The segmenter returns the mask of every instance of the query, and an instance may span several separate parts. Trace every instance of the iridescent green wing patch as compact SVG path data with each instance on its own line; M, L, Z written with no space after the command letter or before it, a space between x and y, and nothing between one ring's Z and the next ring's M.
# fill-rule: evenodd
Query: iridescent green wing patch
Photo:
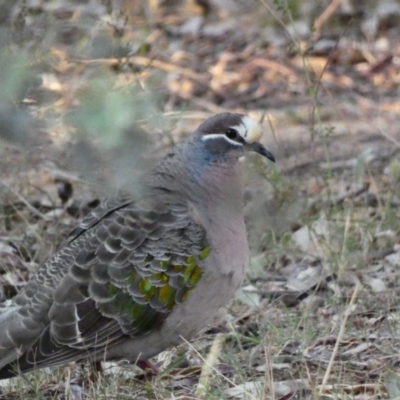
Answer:
M202 273L201 265L210 253L210 249L206 245L197 254L184 257L178 257L170 254L166 260L157 261L147 257L147 267L142 265L140 269L132 268L131 274L121 284L108 284L108 290L113 297L111 301L117 312L121 315L126 315L130 321L130 327L125 326L125 330L131 334L143 334L155 329L176 305L186 301L191 291L201 279Z

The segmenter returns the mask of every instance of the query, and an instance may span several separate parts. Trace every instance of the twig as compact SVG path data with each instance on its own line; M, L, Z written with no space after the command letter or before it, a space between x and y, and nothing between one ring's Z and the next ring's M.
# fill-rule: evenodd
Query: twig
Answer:
M388 134L383 130L378 128L379 134L381 135L394 144L395 146L400 148L400 142L393 137Z
M267 69L269 69L277 73L285 76L286 77L291 77L296 76L296 73L291 68L287 67L281 63L272 60L261 58L256 58L254 59L248 63L247 67L258 66Z
M319 39L321 35L321 31L323 26L334 13L340 5L342 0L332 0L331 4L329 5L319 17L315 19L314 26L315 32L313 36L313 40L315 41Z
M45 220L48 220L48 218L33 206L22 196L12 188L5 182L2 180L1 182L2 186L3 186L16 196L32 213L37 216Z
M103 58L87 60L81 60L77 59L72 61L79 63L88 65L93 64L106 64L113 67L126 63L143 67L151 67L168 72L173 72L178 73L204 86L208 86L209 77L204 74L200 74L193 71L188 68L185 68L177 65L153 58L150 58L142 56L130 56L132 57L114 58Z

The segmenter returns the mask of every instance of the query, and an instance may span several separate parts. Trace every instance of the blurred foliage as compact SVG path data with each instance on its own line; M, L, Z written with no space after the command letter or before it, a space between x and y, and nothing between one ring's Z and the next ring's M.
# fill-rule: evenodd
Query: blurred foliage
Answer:
M36 84L38 79L33 70L28 67L29 63L29 59L27 54L23 52L12 52L8 49L3 48L0 52L0 85L1 89L0 94L0 139L10 142L22 144L31 144L36 138L37 120L36 122L26 107L20 106L29 87Z
M120 88L115 88L113 83L110 77L105 76L92 79L82 91L77 99L78 105L68 115L67 123L75 127L79 136L89 136L93 139L96 139L103 148L108 148L120 145L125 136L126 130L130 128L133 124L146 122L147 118L152 117L156 111L154 105L150 96L146 94L142 88L135 84Z
M154 106L153 97L145 92L135 84L117 89L106 75L89 81L85 89L81 91L76 101L77 105L68 112L65 119L66 126L76 132L75 136L78 140L75 144L73 152L80 171L91 180L96 180L99 172L108 172L106 180L112 190L123 186L124 190L135 192L138 176L146 170L152 162L149 149L150 138L143 128L148 125L148 119L155 121L158 114Z

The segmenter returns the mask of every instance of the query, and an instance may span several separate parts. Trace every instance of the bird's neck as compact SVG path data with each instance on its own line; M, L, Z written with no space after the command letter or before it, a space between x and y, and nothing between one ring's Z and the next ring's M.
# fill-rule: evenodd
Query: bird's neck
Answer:
M242 214L243 210L243 204L240 165L236 163L233 165L222 165L206 168L200 174L196 176L193 184L192 195L192 201L198 204L199 207L203 207L211 214L215 211L216 215L235 214Z
M237 156L233 155L224 159L216 159L208 158L198 152L185 152L183 156L178 154L179 160L179 168L177 168L173 158L164 158L150 176L149 184L157 194L177 201L189 201L203 214L216 219L229 217L231 219L236 217L243 218L243 204L241 178L241 170ZM191 158L186 158L189 153Z

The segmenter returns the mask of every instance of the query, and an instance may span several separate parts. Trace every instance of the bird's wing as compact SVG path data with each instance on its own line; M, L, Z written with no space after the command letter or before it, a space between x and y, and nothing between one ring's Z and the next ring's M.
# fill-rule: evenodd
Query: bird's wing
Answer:
M203 227L192 218L190 206L182 202L159 202L154 197L136 202L112 202L97 209L84 219L64 242L59 250L44 266L17 299L14 305L21 307L12 314L13 323L5 325L7 333L0 334L0 369L2 358L6 356L4 335L9 338L8 344L24 354L18 359L18 366L24 370L30 369L35 365L43 367L80 359L102 352L109 346L129 336L141 336L159 328L175 306L183 302L190 291L198 282L202 273L202 263L209 251ZM32 330L26 333L29 324Z

